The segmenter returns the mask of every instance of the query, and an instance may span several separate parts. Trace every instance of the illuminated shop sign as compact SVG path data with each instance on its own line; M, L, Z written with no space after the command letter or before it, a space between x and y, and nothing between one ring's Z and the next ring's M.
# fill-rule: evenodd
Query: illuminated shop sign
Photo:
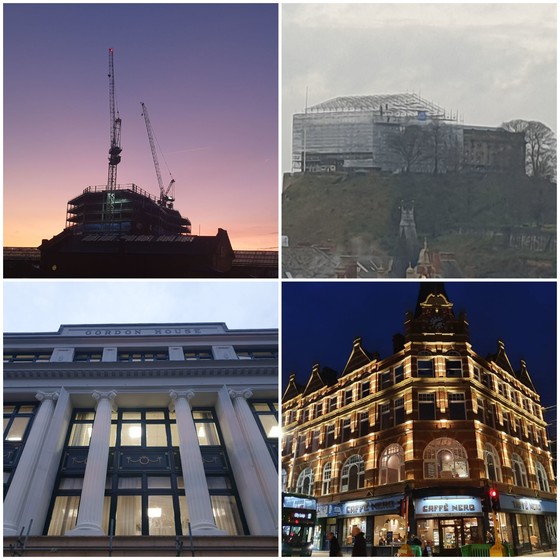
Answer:
M415 500L415 507L416 515L424 517L437 516L447 516L452 517L464 515L471 515L482 514L482 510L480 498L469 496L451 496L447 497L437 497L423 498Z
M378 513L398 513L400 502L402 496L397 497L363 500L332 504L319 504L317 511L318 517L353 516L356 515L374 515Z
M544 500L533 498L521 497L503 494L500 497L500 503L502 511L509 511L518 513L537 514L556 513L557 510L555 502L548 500Z

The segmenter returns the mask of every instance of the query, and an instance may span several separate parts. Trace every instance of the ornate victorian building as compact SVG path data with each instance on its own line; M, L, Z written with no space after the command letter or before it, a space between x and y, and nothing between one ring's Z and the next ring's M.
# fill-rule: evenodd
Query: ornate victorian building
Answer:
M383 359L366 351L357 338L342 374L315 365L306 386L299 386L293 374L283 397L284 437L282 447L282 481L287 490L311 494L319 499L319 519L315 535L315 548L325 547L324 534L332 530L344 544L349 542L352 525L359 525L372 545L405 539L408 531L433 544L436 554L456 555L463 544L484 542L493 525L487 488L498 487L500 508L497 518L502 539L514 545L517 552L550 548L556 541L556 485L540 399L524 362L515 370L501 341L495 354L484 358L472 349L465 314L456 315L441 283L423 283L415 311L406 314L405 335L394 336L394 354Z
M222 323L162 325L63 325L57 333L5 334L4 343L4 525L5 547L26 548L29 555L85 555L173 555L184 550L199 555L277 555L278 430L277 411L277 330L230 330Z

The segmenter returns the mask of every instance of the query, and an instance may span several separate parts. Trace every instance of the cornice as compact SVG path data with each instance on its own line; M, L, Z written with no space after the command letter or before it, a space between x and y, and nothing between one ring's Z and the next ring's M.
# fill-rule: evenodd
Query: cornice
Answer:
M220 360L218 361L209 361L203 365L179 362L172 365L168 362L131 363L127 362L109 362L83 363L77 364L73 362L58 363L24 364L4 364L4 380L31 379L114 378L199 377L214 377L223 376L227 377L250 376L278 377L278 366L276 362L266 360L268 364L263 363L265 359L256 364L251 364L247 361L231 360Z

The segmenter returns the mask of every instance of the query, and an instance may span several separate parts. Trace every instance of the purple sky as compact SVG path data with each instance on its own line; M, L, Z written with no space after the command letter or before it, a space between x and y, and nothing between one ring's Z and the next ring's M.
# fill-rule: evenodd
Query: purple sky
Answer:
M109 147L108 48L114 48L117 101L122 121L122 161L118 168L118 183L134 183L156 196L159 192L140 103L146 103L154 131L176 183L176 208L192 220L194 233L215 235L219 226L227 230L234 248L277 248L278 216L278 43L277 6L272 4L209 5L179 4L6 4L4 10L4 246L38 246L43 238L49 238L64 229L66 203L89 185L106 185ZM165 185L170 181L167 168L160 154L160 165Z

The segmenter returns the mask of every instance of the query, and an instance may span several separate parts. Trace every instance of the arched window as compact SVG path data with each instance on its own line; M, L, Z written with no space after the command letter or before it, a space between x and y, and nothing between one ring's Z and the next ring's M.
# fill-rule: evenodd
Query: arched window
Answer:
M502 477L501 464L498 452L490 443L486 443L484 450L484 460L486 471L486 476L489 480L498 482L502 482Z
M543 465L539 462L535 460L535 467L537 479L539 490L546 492L550 492L550 488L547 474L545 469Z
M302 471L298 477L296 485L296 492L308 495L311 495L313 490L313 472L311 467L307 467Z
M341 473L341 492L356 490L363 487L364 483L364 461L360 455L353 455L343 465Z
M528 484L526 468L522 458L517 454L513 453L511 458L512 466L514 477L514 484L518 486L528 487Z
M429 443L424 452L424 478L469 478L469 469L467 455L464 447L456 440L449 438L439 438Z
M322 495L329 494L331 492L330 488L332 473L332 466L330 462L329 462L324 465L323 471L322 486Z
M381 453L379 464L379 484L387 484L404 480L404 449L398 444L391 444Z

